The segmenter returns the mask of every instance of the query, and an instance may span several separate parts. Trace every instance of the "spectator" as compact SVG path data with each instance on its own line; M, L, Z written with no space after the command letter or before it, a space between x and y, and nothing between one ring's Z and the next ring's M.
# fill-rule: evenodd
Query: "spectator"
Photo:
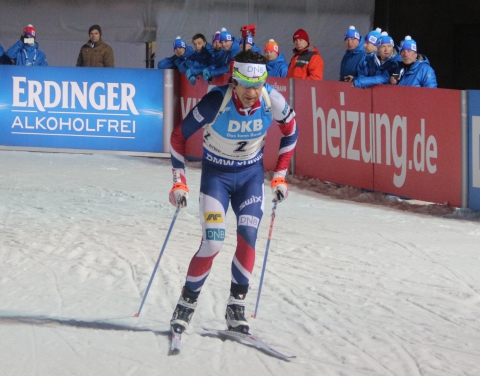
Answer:
M178 69L182 73L186 73L188 68L185 64L186 59L190 57L193 54L194 50L191 46L187 46L184 40L179 36L177 36L173 44L174 51L174 55L170 57L165 58L159 61L157 65L158 69Z
M371 31L367 34L365 38L364 45L365 53L367 54L371 54L376 52L378 48L380 42L381 36L381 32L382 32L381 28L375 28L377 29Z
M393 40L386 32L382 32L377 53L365 55L359 65L357 78L353 79L352 84L353 87L365 88L380 84L388 84L390 80L390 76L397 70L399 62L401 62L401 58L397 48L394 44Z
M400 62L396 74L391 76L390 81L391 84L397 84L403 86L428 87L433 88L437 88L437 82L435 73L429 61L425 55L419 54L418 55L416 42L410 36L406 36L403 42L400 53L401 55L402 62Z
M292 78L302 78L307 79L322 80L323 78L324 63L322 58L318 49L309 43L309 37L306 31L302 29L298 29L293 36L293 40L295 47L293 50L294 55L290 62L287 77Z
M253 42L253 37L249 34L248 34L245 41L245 50L250 50L251 48L253 52L254 51L260 54L262 54L262 52L260 48ZM240 46L240 51L243 51L243 37L241 37L239 42Z
M14 65L29 66L48 66L46 55L37 47L39 46L36 40L36 29L30 24L24 28L19 41L18 41L11 47L7 50L6 54L12 61Z
M12 63L11 59L7 56L4 49L2 45L0 43L0 65L11 65Z
M88 31L90 40L82 46L77 60L76 66L81 67L114 67L114 54L111 47L102 41L102 31L100 25L92 25Z
M212 59L214 52L213 47L209 42L208 44L204 35L199 33L200 34L195 34L192 38L193 47L194 51L185 61L182 65L186 65L187 69L185 73L191 84L195 86L196 78L197 76L202 73L204 68L211 65Z
M345 35L344 39L344 43L347 49L343 57L341 62L340 75L340 81L350 81L357 76L357 69L360 62L365 54L364 40L354 26L350 26Z
M283 54L279 52L279 47L277 43L272 39L270 39L265 48L265 56L267 60L267 71L269 76L278 77L286 77L288 70L288 65Z
M216 32L212 37L212 44L214 51L214 52L218 52L218 51L222 50L221 44L220 41L220 31L216 31Z
M210 67L206 67L203 71L203 76L206 82L209 83L213 77L216 77L229 72L230 63L233 59L236 54L240 52L240 46L237 39L233 37L231 33L224 28L222 28L222 32L220 34L220 42L222 46L222 51L215 56L214 62Z

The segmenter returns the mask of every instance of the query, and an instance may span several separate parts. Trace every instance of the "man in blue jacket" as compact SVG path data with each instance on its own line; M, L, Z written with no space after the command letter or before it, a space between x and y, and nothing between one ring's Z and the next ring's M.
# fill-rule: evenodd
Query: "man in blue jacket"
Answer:
M157 65L158 69L178 69L181 73L185 73L188 68L184 63L189 56L193 54L194 50L191 46L187 46L184 40L179 36L175 40L173 44L174 51L174 55L170 57L165 58L159 61Z
M211 65L214 53L214 49L212 45L206 41L206 39L204 35L200 33L193 35L192 40L194 51L187 59L183 64L187 67L186 76L189 80L192 85L195 85L197 76L202 74L204 68Z
M285 59L284 55L279 51L279 47L277 43L271 38L267 44L266 43L265 51L264 55L267 60L267 66L266 64L268 75L271 77L286 77L288 70L288 64Z
M222 47L221 53L217 54L214 59L214 63L210 66L205 68L203 71L203 76L206 82L209 83L213 77L219 76L223 74L229 73L229 69L230 63L234 58L240 51L240 45L237 39L233 37L231 33L224 28L223 27L220 36L220 40Z
M416 42L410 36L406 36L401 48L401 54L402 62L400 62L397 72L398 76L394 75L390 78L390 83L405 86L437 88L437 82L435 73L433 69L430 65L429 61L425 55L419 54L418 55Z
M354 78L352 82L352 87L365 88L380 84L389 84L391 75L397 70L398 64L402 61L398 49L394 44L393 39L386 32L382 32L382 36L380 40L378 50L376 54L366 54L359 65L357 78Z
M11 47L7 50L6 55L12 60L15 65L28 66L48 66L45 54L38 48L39 46L36 40L36 29L30 24L23 29L23 33L19 40Z
M355 28L354 26L350 26L350 27L345 34L344 43L347 49L343 57L341 62L340 73L340 81L350 81L350 75L353 80L357 75L357 68L365 53L364 41L359 32Z

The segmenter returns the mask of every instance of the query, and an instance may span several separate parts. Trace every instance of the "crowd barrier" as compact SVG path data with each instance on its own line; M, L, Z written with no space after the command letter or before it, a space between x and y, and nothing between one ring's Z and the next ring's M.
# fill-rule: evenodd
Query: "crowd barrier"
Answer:
M480 92L402 87L382 85L367 89L357 89L344 82L299 80L270 77L267 81L287 98L296 111L299 139L291 168L296 174L406 197L480 211ZM4 89L0 94L0 146L60 148L162 153L169 153L168 137L171 131L209 90L209 86L200 78L193 87L179 72L141 69L95 69L0 66L0 83ZM281 133L274 126L269 130L264 155L265 169L274 170ZM200 159L202 152L202 134L198 131L187 143L187 155ZM229 81L227 76L214 79L211 85L220 85Z

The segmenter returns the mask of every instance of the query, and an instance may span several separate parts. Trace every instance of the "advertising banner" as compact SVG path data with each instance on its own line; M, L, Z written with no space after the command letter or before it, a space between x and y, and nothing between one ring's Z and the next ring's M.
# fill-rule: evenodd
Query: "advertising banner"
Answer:
M327 181L369 189L373 189L372 138L370 113L371 105L371 90L352 88L350 83L331 81L324 81L302 80L296 79L295 84L295 109L299 135L296 151L296 173Z
M461 114L461 91L455 90L403 87L387 85L377 85L372 90L372 111L374 119L374 188L379 191L421 200L460 207L462 203L462 137Z
M41 67L0 66L0 145L11 146L101 150L144 152L162 152L163 146L163 74L160 70L102 68Z
M480 91L468 91L468 153L469 169L468 208L472 210L480 210Z

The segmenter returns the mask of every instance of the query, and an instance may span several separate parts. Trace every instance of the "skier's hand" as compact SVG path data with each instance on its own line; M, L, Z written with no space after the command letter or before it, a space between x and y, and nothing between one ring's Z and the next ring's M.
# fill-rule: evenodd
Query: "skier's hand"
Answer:
M271 180L271 186L274 196L274 201L279 202L281 202L287 198L289 189L285 179L285 178L280 176L275 178Z
M174 183L174 184L169 194L169 199L170 203L174 206L176 206L180 205L181 209L187 206L187 201L189 189L185 183L179 182L178 183Z

